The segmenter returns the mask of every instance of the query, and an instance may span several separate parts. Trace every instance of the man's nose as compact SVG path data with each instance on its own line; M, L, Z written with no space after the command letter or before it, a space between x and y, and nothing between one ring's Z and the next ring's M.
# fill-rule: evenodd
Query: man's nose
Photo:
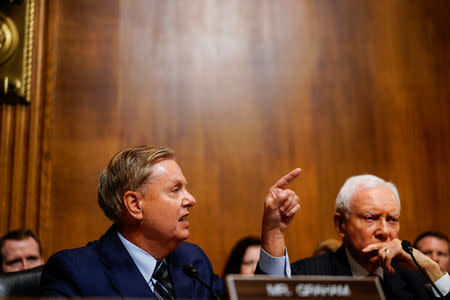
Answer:
M377 225L376 236L378 239L385 240L388 238L390 229L387 223L385 218L380 218L378 221Z
M26 259L22 259L22 263L20 269L21 270L25 270L30 268L30 266Z
M191 207L195 205L196 203L196 201L194 197L186 190L185 192L184 203L187 206Z

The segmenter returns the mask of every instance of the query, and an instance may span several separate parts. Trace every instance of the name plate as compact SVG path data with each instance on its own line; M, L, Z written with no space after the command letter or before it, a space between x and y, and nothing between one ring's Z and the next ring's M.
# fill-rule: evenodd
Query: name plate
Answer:
M384 300L385 298L380 284L378 278L370 277L334 276L305 276L279 277L267 275L257 275L253 276L237 275L228 275L226 281L229 295L231 300L246 299L284 299L288 298L305 299L374 299Z

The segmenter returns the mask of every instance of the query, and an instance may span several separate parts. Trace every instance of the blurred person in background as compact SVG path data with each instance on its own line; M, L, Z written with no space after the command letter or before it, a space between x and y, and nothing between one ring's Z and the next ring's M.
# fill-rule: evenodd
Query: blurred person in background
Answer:
M240 274L251 275L255 273L256 266L258 262L260 255L261 245L261 241L259 238L250 236L241 239L236 243L231 252L229 256L226 264L224 270L222 278L229 274Z
M430 231L426 231L419 235L416 239L414 243L414 247L423 253L431 258L436 262L437 262L442 272L446 273L449 269L449 255L450 245L449 240L447 236L440 232Z
M321 241L317 244L313 252L314 257L315 256L330 252L334 253L338 250L342 243L342 241L332 238Z
M28 229L19 229L9 232L0 238L1 262L1 268L2 272L14 272L29 269L43 265L44 261L41 255L42 250L39 238L35 233Z

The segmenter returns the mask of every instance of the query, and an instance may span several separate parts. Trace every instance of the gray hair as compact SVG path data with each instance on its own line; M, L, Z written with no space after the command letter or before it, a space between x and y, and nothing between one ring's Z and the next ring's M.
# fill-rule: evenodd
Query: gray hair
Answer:
M107 167L102 173L100 177L98 189L98 204L108 218L113 221L117 221L123 210L123 197L126 191L136 191L144 185L146 181L151 175L151 167L162 159L174 159L174 151L168 148L149 146L139 146L126 149L113 156Z
M399 207L400 209L400 200L397 188L393 183L384 180L374 175L366 174L363 175L353 176L347 179L343 186L341 188L337 196L335 206L335 211L341 211L347 213L349 210L351 200L354 194L357 190L373 188L381 186L387 187L392 191L398 202Z

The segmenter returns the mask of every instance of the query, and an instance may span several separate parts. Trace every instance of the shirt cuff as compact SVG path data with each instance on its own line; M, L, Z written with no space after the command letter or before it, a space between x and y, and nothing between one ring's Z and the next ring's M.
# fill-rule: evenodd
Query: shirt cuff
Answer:
M281 257L276 257L272 256L266 252L263 248L261 248L259 262L259 266L263 272L270 275L281 276L290 276L291 274L290 266L288 257L287 250L285 250L285 255Z
M450 289L450 277L448 273L445 273L440 279L435 282L436 287L440 290L443 295L447 295L449 293ZM440 297L440 296L435 289L432 289L436 297Z

